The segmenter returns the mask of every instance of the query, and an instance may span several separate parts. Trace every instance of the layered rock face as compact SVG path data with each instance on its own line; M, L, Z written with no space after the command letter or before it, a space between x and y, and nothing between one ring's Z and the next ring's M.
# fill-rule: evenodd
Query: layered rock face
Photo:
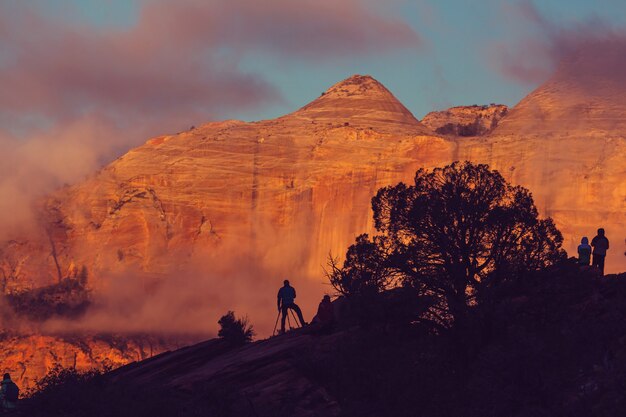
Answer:
M34 238L19 237L3 246L0 265L4 272L6 288L43 286L67 277L88 276L88 286L97 293L106 289L112 275L139 282L156 277L173 283L172 292L180 288L206 292L207 303L251 313L261 336L271 332L275 314L275 291L286 276L298 283L300 304L306 312L313 311L325 290L321 268L330 252L341 256L357 234L373 231L369 201L379 187L410 180L419 167L433 168L458 160L486 163L501 172L508 181L530 188L542 215L552 215L565 236L568 253L573 254L581 236L593 237L596 227L604 226L613 245L607 259L607 272L626 269L622 240L626 234L624 213L626 150L626 94L588 94L573 74L561 73L510 111L490 134L477 138L440 137L419 121L384 87L369 76L354 76L334 86L312 103L279 119L248 123L233 121L209 123L189 131L155 138L121 157L84 182L58 191L42 204L42 233ZM494 116L505 109L484 109Z
M98 289L107 273L129 271L167 275L190 263L208 265L227 261L232 252L249 255L274 273L319 278L328 251L341 255L357 233L372 230L368 201L378 188L401 180L410 181L416 168L439 166L458 159L484 162L501 171L508 180L531 189L543 214L555 216L571 252L581 235L592 237L596 227L604 225L610 238L619 244L624 234L624 132L620 127L626 113L622 96L614 91L588 96L572 74L561 72L514 108L489 135L469 140L434 136L384 87L369 76L354 76L332 87L318 99L292 114L273 120L250 123L235 121L212 123L175 135L158 137L127 153L85 182L59 191L45 202L45 231L38 239L12 241L3 249L2 266L11 283L42 285L88 270L90 286ZM507 109L497 106L485 108L458 108L449 113L493 121ZM609 256L608 268L613 271L624 266L618 247ZM578 124L561 127L577 117Z
M317 123L336 124L347 126L351 125L381 132L397 133L403 130L411 134L422 133L430 133L428 129L420 128L420 123L385 87L370 76L355 75L332 86L318 98L293 114L295 117L313 120Z
M442 111L436 111L428 113L422 120L422 124L429 128L436 133L444 135L460 136L467 137L484 135L492 131L497 126L499 121L508 114L508 106L492 104L481 106L477 105L467 106L458 106Z
M433 137L389 91L371 77L355 76L332 87L318 99L298 111L278 119L252 123L233 121L210 123L180 134L155 138L126 154L83 183L60 191L47 200L45 210L47 229L39 241L10 245L5 249L4 264L21 265L15 271L13 281L26 282L39 279L38 285L75 275L86 266L91 287L98 288L104 273L132 270L140 272L165 274L196 258L220 258L222 249L227 252L235 248L285 272L295 271L308 276L320 276L320 266L329 251L341 252L357 233L370 229L369 200L379 187L410 177L416 166L434 166L447 159L450 145L445 139Z

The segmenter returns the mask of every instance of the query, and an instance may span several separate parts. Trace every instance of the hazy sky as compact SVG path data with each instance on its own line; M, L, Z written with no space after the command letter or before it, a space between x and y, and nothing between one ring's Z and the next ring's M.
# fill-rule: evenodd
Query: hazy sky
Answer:
M508 0L358 0L312 1L306 0L230 1L88 0L3 0L5 13L20 7L90 36L99 33L103 36L136 29L148 7L160 9L166 14L168 8L204 9L207 29L214 25L210 16L224 16L220 37L208 30L190 34L197 37L198 44L186 50L194 56L172 56L172 59L198 59L203 55L208 59L225 61L237 71L269 84L276 94L249 106L240 106L228 98L229 88L207 93L225 101L225 106L207 106L205 119L226 118L258 119L275 117L302 106L334 83L354 73L370 74L386 85L419 119L428 111L454 105L495 102L513 105L532 89L539 80L521 81L504 74L498 64L497 47L522 56L524 51L515 51L515 43L526 38L537 38L537 28L520 10L534 6L543 17L558 26L567 26L581 21L602 20L619 27L626 25L626 2L622 0L544 0L533 3ZM171 77L182 81L191 76L181 68L173 67ZM170 27L160 26L155 18L154 32L186 28L170 22ZM365 43L377 39L381 40L372 46L362 45L360 39ZM238 19L237 14L248 8L247 16ZM98 52L86 50L80 53L88 55ZM1 42L0 59L5 55ZM29 31L37 31L38 27L28 27ZM156 40L163 41L162 32ZM171 16L186 16L175 12ZM63 47L58 42L53 47Z

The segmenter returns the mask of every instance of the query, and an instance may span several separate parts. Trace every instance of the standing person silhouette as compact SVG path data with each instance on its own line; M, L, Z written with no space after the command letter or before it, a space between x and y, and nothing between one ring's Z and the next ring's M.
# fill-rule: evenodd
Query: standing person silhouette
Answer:
M288 313L288 309L291 309L296 312L301 325L302 326L306 326L301 310L298 305L293 302L296 297L296 292L294 288L290 286L289 280L284 280L284 285L278 292L277 299L278 311L282 313L281 324L281 328L280 332L283 333L285 332L285 322Z
M17 385L12 381L9 373L5 373L2 380L0 384L0 411L8 412L16 408L19 396L19 389Z
M592 240L591 245L593 248L593 255L592 266L599 268L602 276L604 275L604 268L605 262L606 252L609 248L609 240L605 236L605 231L603 228L599 228L597 232L598 233Z

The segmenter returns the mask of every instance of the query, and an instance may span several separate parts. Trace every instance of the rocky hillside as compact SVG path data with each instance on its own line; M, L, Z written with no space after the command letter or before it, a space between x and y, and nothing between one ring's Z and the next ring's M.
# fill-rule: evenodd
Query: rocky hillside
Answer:
M626 275L602 278L570 264L538 275L501 292L495 310L475 308L466 324L467 333L429 331L425 323L409 325L384 320L382 315L362 326L344 326L342 317L334 333L317 334L306 328L241 347L234 347L222 340L212 340L123 367L109 374L77 383L66 377L53 382L46 390L23 404L22 412L31 416L84 415L158 416L162 415L260 416L407 416L422 415L433 417L461 415L471 417L490 415L539 416L559 415L597 417L618 415L626 404L626 396L622 388L626 377Z
M498 124L501 119L507 115L508 111L508 106L492 104L480 106L478 105L453 107L447 110L430 112L422 119L421 123L438 134L445 135L468 137L481 136L493 130Z

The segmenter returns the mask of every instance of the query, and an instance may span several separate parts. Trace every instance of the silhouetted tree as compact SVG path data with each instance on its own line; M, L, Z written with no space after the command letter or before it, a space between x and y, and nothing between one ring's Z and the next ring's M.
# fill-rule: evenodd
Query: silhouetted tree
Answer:
M247 318L236 318L233 311L228 311L225 315L220 318L218 322L220 329L218 332L218 336L231 343L236 345L243 344L250 342L254 334L253 326L249 325Z
M360 288L374 286L380 290L390 285L402 284L414 287L422 294L438 297L442 313L457 322L465 315L470 304L490 302L493 296L492 290L503 282L518 280L528 273L548 266L563 258L562 237L551 219L538 219L538 213L529 190L522 187L509 185L497 171L490 170L488 166L459 162L429 171L422 169L416 172L414 185L408 186L402 183L380 189L372 201L375 225L379 234L371 238L362 234L348 251L344 267L338 268L335 261L329 275L330 283L341 293L359 292Z
M356 237L356 242L348 248L343 267L339 267L337 259L330 256L328 263L329 269L326 274L332 286L342 295L348 296L378 293L388 289L396 284L396 275L393 269L388 268L386 260L390 254L385 251L384 242L380 237L375 237L372 241L366 233Z

